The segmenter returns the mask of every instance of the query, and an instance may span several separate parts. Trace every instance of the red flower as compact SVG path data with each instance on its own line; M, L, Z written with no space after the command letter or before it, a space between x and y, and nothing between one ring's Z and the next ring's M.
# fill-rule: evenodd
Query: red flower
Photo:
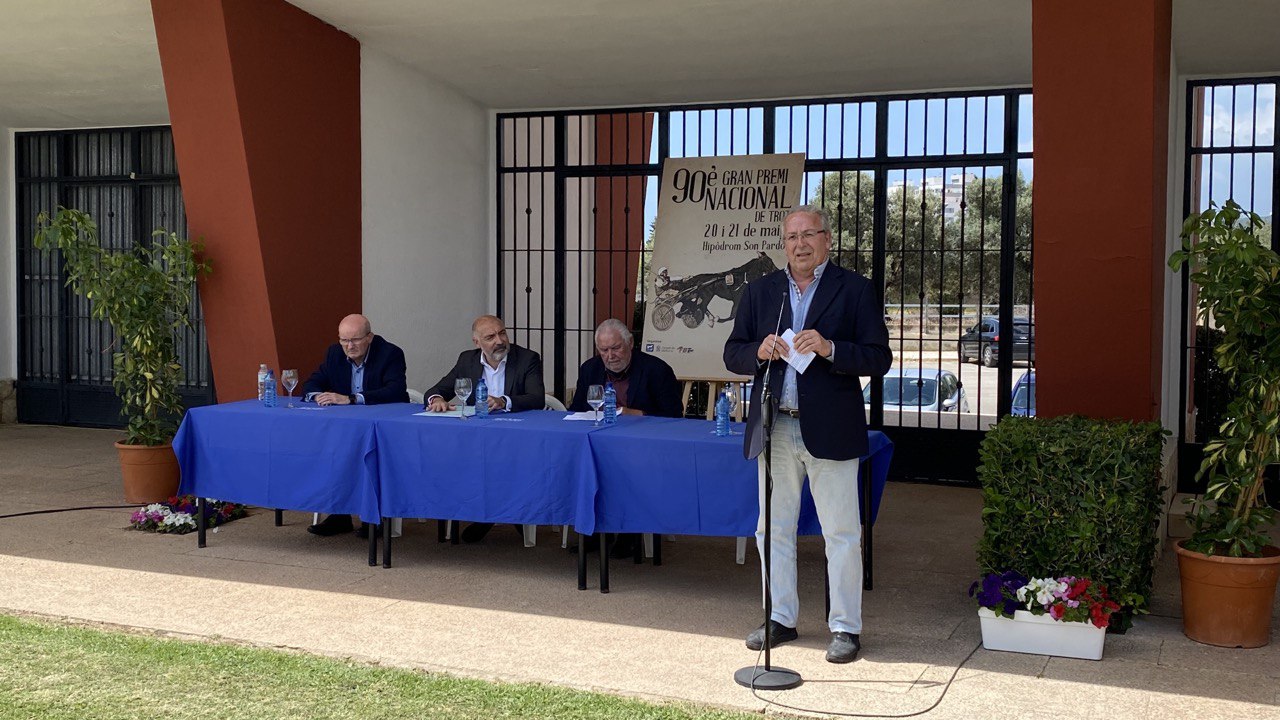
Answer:
M1063 605L1060 603L1055 603L1049 607L1049 613L1054 620L1059 620L1063 617L1064 611Z
M1087 579L1080 579L1073 583L1068 592L1068 597L1071 599L1077 599L1089 589L1091 582Z

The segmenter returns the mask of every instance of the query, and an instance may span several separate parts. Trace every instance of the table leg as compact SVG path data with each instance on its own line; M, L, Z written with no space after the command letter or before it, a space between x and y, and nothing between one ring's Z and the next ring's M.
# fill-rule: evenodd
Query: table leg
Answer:
M392 536L392 526L393 522L388 522L384 520L382 524L383 534L383 568L391 568Z
M447 540L447 534L446 530L447 526L447 521L443 520L437 520L437 543L445 543Z
M606 539L608 533L601 532L597 533L599 540L599 567L600 593L609 593L608 561L608 549Z
M578 556L577 560L578 586L579 591L587 589L586 580L586 549L585 545L587 537L578 532Z
M283 524L283 510L278 508L274 512L274 523L276 527L281 527Z
M196 500L197 528L197 532L198 548L206 548L206 522L204 508L204 498L198 496Z
M662 535L654 532L653 537L653 566L662 566Z
M377 565L377 555L378 535L381 529L381 524L371 524L368 534L369 541L368 550L368 565L372 567Z

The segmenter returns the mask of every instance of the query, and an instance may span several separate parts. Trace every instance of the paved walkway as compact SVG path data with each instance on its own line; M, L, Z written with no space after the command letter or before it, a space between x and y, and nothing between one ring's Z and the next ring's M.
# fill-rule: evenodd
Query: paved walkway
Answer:
M365 545L352 536L322 539L304 532L310 515L287 513L285 527L274 527L271 512L260 511L209 536L209 547L197 550L194 536L164 536L131 531L125 509L41 515L0 521L0 611L66 618L263 645L481 678L549 683L660 700L677 699L755 711L769 708L731 680L735 670L756 660L741 640L759 621L757 566L735 564L733 539L679 537L665 546L663 567L614 562L609 595L576 589L574 557L560 549L558 533L543 529L536 548L525 549L512 529L500 525L479 546L437 544L434 524L407 523L391 570L366 565ZM774 651L775 662L801 672L807 682L799 689L768 696L791 705L837 712L897 715L923 710L936 701L952 671L980 641L977 618L965 591L976 574L974 546L979 533L980 495L972 489L891 483L876 532L876 586L865 598L864 649L859 661L845 667L826 664L821 541L801 541L801 640ZM1181 635L1176 570L1169 551L1160 562L1153 611L1124 636L1109 636L1103 662L1091 662L977 650L930 718L1121 717L1130 718L1280 718L1280 620L1268 648L1244 651L1199 646ZM48 508L121 503L112 431L0 425L0 514Z

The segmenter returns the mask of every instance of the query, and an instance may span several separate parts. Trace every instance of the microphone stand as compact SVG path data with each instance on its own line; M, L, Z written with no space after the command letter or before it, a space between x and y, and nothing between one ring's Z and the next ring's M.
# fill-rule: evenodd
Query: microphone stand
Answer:
M758 664L744 667L735 672L734 679L740 685L757 690L787 690L798 686L804 681L797 671L771 665L771 647L773 643L771 628L772 601L771 582L771 503L773 488L771 469L771 439L776 411L771 383L772 360L769 360L764 374L760 408L763 434L763 452L765 476L763 554L764 586L764 665L762 669ZM783 304L780 308L775 333L775 338L780 330L782 314L789 299L784 291Z

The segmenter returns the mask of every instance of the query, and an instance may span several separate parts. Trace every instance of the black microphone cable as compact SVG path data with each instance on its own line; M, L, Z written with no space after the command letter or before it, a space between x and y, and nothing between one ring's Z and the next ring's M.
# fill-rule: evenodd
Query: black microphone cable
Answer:
M62 508L40 510L23 512L0 515L0 520L28 516L88 510L97 510L130 509L143 507L143 504L133 504L129 505L91 506L85 506Z
M760 695L753 683L751 687L752 695L757 699L769 705L779 708L792 711L840 717L867 718L909 718L927 714L940 705L950 688L960 669L964 667L982 645L980 641L955 668L945 684L942 692L936 700L927 708L911 713L892 715L836 712L828 710L806 708L785 704ZM756 668L758 676L760 668L760 659L763 654L763 646L757 655ZM918 684L919 680L911 680L912 685Z

